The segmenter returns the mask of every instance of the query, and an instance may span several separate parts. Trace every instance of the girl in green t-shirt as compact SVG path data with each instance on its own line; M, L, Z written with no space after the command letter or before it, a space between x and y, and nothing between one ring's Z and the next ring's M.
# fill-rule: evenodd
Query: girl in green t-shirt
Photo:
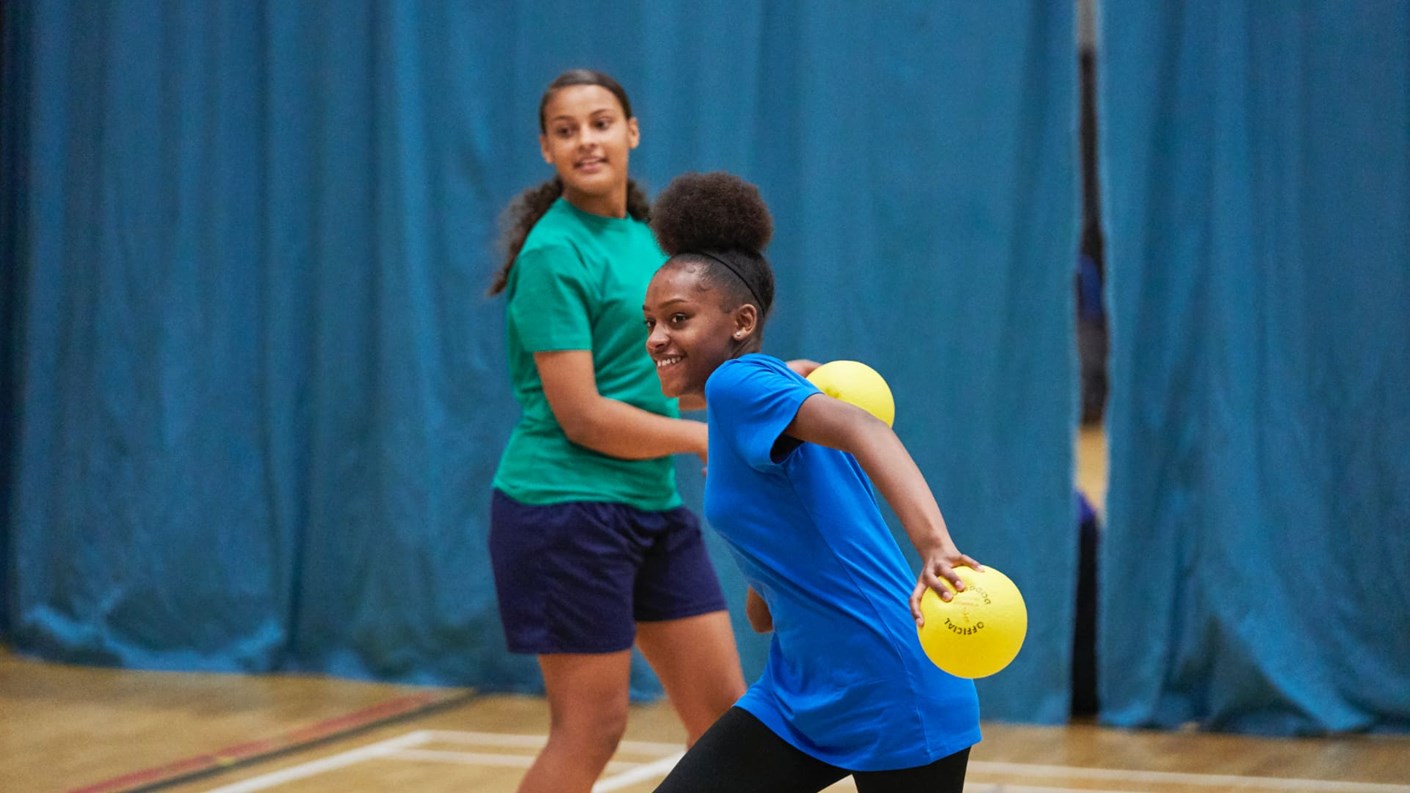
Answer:
M490 545L501 616L510 650L537 655L552 715L549 740L520 784L519 791L588 792L616 749L627 721L631 648L635 642L656 672L693 742L744 693L745 687L728 614L695 517L679 503L671 455L687 453L706 458L705 423L680 419L675 401L662 396L639 313L650 277L665 259L645 223L649 205L628 174L629 152L639 144L640 130L624 90L611 76L588 70L572 70L551 82L540 104L541 152L556 178L524 192L508 209L507 257L489 292L505 293L510 376L523 411L502 457L494 482Z

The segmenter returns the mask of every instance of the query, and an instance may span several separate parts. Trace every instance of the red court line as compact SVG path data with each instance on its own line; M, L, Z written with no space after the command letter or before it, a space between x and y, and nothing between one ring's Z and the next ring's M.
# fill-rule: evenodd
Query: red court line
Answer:
M91 785L74 789L68 793L136 793L222 770L323 741L388 721L466 700L473 696L471 692L461 690L427 692L403 696L345 714L295 728L271 737L233 745L216 751L129 773Z

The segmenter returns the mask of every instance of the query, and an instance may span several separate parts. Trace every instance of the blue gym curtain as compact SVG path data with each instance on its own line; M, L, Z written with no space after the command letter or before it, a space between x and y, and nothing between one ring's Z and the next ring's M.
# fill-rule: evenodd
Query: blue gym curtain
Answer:
M1070 280L1076 243L1075 62L1071 9L1054 3L651 2L31 2L6 3L4 102L5 403L4 606L11 647L46 659L169 669L296 671L524 691L538 685L533 660L504 652L485 551L490 477L517 410L505 377L501 302L482 297L495 266L496 215L516 192L551 175L538 156L536 114L541 88L562 69L586 64L613 72L631 91L644 135L632 167L652 192L683 170L730 169L758 183L775 213L780 300L768 347L782 356L865 359L889 378L898 398L897 428L930 478L962 548L1014 576L1029 597L1029 644L1011 669L981 685L986 717L1057 722L1066 717L1076 540L1070 485L1074 403ZM761 669L766 640L750 635L741 615L743 584L724 550L711 539L738 621L747 673ZM687 503L699 506L700 475L688 461L680 467Z
M1191 722L1214 729L1276 734L1410 729L1410 163L1410 2L1269 2L1105 3L1100 59L1101 122L1112 329L1109 524L1102 555L1100 675L1104 719L1116 725L1171 727Z

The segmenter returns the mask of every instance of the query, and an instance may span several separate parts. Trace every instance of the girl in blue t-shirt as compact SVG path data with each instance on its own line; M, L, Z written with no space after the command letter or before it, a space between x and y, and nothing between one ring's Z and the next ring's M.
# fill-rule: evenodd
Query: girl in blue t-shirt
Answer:
M657 198L651 226L669 259L651 280L644 308L649 350L665 394L706 400L710 450L704 514L730 546L750 585L746 610L755 629L773 631L769 659L761 678L687 753L658 791L678 792L818 791L851 774L861 792L962 791L969 749L981 736L974 683L950 676L928 660L918 642L919 600L927 587L950 599L942 578L963 589L954 567L979 563L958 551L923 476L891 428L861 409L826 396L782 361L758 352L775 289L771 270L761 252L773 232L768 210L754 187L728 173L680 176ZM878 510L872 482L896 513L924 563L917 581Z

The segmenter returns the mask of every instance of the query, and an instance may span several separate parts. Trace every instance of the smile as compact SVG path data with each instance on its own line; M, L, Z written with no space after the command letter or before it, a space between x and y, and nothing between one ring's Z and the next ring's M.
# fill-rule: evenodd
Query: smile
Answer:
M657 359L655 363L658 369L664 368L679 363L682 359L678 356L672 357Z

